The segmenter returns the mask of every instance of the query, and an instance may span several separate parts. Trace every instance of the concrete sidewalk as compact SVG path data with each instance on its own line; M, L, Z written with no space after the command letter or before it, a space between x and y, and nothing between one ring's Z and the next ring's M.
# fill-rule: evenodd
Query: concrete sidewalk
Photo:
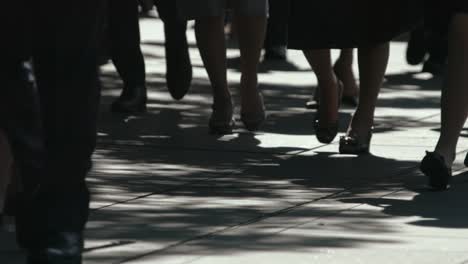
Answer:
M304 109L305 102L311 97L316 81L301 53L291 51L288 64L262 64L260 77L269 115L268 122L260 133L252 134L244 131L240 121L234 135L216 137L208 134L207 124L210 112L210 87L194 42L193 32L189 31L194 69L193 88L184 100L176 102L170 98L165 86L165 68L162 24L157 19L146 19L141 21L150 92L149 113L142 116L126 117L111 115L107 109L119 92L120 82L112 66L103 67L104 87L98 149L95 156L96 165L89 179L94 196L91 216L86 235L85 264L122 263L206 264L211 263L417 263L468 263L468 176L461 162L468 149L465 133L460 141L453 188L449 192L437 193L429 192L417 167L426 150L432 149L437 138L439 126L439 98L442 81L418 72L420 68L407 66L404 60L405 43L393 42L391 59L386 82L380 98L371 156L361 157L338 155L337 141L330 145L322 145L315 139L312 123L314 111ZM21 263L21 254L5 243L9 239L3 238L0 245L0 263ZM238 52L233 48L229 53L229 77L234 92L239 85ZM341 132L345 130L353 109L345 108L341 111Z

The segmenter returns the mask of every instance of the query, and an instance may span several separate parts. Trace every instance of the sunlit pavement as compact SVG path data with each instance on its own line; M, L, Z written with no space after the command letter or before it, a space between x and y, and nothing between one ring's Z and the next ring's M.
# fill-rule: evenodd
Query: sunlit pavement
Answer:
M102 80L104 85L98 147L95 157L95 166L88 180L93 192L92 214L87 228L85 263L169 263L173 264L238 263L468 263L468 175L461 164L468 146L465 133L460 141L453 185L449 192L435 193L427 190L424 178L417 169L425 150L431 150L437 138L439 126L439 98L443 80L419 73L420 67L407 66L404 59L405 43L394 41L388 73L380 98L372 147L372 155L363 157L338 155L338 144L322 145L315 139L312 123L314 112L303 107L312 94L317 81L300 52L290 52L288 64L263 64L260 68L261 88L265 96L269 117L261 132L253 134L246 131L238 121L234 135L219 137L208 135L207 124L211 108L210 86L194 42L193 29L189 31L194 71L193 87L185 98L178 102L171 99L165 86L165 68L162 24L157 19L145 19L141 22L149 90L149 112L141 116L124 117L109 114L109 106L119 93L121 82L110 64L102 68ZM5 238L0 241L0 263L20 263L21 253L10 245ZM239 85L238 51L229 49L229 78L234 94ZM344 107L341 111L341 133L345 130L353 109Z

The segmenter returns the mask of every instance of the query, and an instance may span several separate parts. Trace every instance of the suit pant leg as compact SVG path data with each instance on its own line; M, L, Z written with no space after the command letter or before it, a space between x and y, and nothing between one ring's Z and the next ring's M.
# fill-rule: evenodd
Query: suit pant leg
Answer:
M136 86L145 86L145 65L143 56L140 45L140 32L139 23L138 4L137 0L108 0L108 8L107 12L109 37L110 41L111 55L112 60L116 68L124 83L124 87L132 88Z
M44 134L45 150L45 174L41 181L40 189L35 200L34 212L38 215L35 220L45 232L56 231L82 231L87 220L89 204L89 194L85 179L92 163L91 157L96 145L97 116L99 100L99 88L96 57L97 49L98 13L100 0L57 1L37 2L34 7L36 11L34 17L33 57L35 73L40 100Z

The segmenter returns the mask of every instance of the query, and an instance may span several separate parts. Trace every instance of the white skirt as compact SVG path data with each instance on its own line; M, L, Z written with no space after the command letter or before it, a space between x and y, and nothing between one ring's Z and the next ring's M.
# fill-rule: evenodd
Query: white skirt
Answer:
M264 17L268 16L268 0L176 0L177 4L178 12L181 18L186 20L195 19L203 17L216 16L223 16L226 12L226 10L232 10L238 14L248 16L260 16Z

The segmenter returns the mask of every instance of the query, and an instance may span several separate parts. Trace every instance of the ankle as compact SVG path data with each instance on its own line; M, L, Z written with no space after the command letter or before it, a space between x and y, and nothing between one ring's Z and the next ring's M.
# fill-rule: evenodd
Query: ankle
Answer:
M447 166L448 167L450 168L453 164L456 157L455 151L451 150L447 148L439 147L435 147L437 148L433 151L445 158L444 159L444 160Z
M360 115L356 112L352 119L348 129L348 134L351 133L362 136L365 136L372 130L373 126L373 116L368 116Z

